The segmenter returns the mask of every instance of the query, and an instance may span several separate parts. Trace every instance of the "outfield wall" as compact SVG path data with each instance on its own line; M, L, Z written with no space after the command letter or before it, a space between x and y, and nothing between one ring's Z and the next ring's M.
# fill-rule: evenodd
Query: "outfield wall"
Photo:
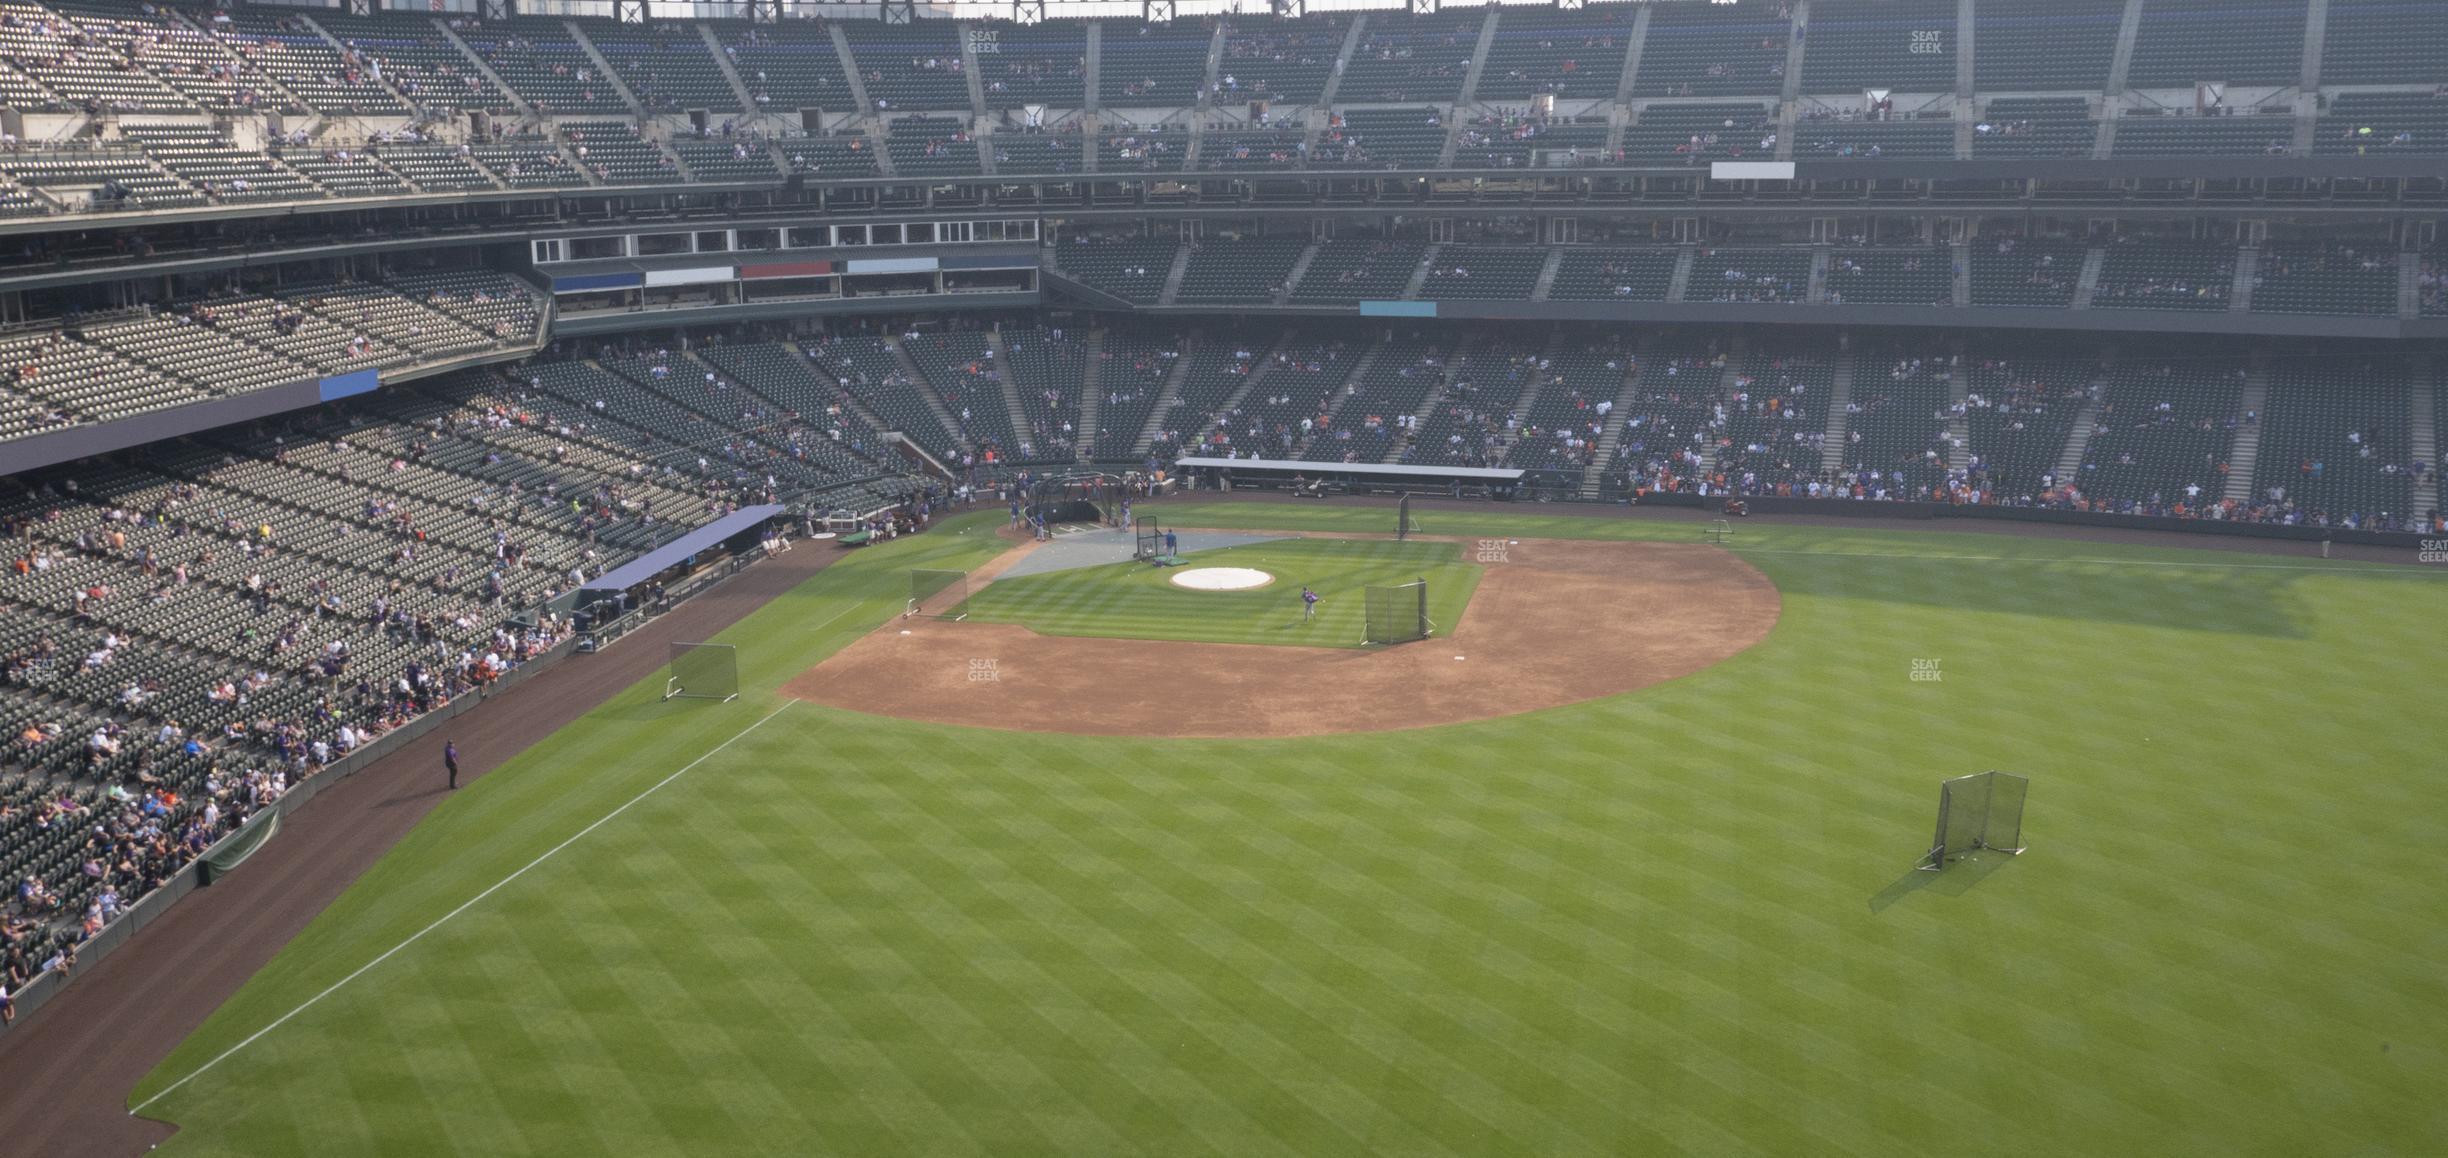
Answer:
M1841 517L2022 522L2305 542L2322 542L2419 550L2425 542L2448 538L2415 532L2379 532L2330 527L2102 513L2053 508L1923 502L1743 496L1753 513ZM1407 491L1433 498L1543 501L1559 490L1579 494L1579 480L1557 482L1540 476L1557 472L1525 471L1525 485L1533 490L1517 495L1483 494L1469 488L1458 494L1415 486L1416 479L1436 472L1426 467L1403 478L1384 481L1370 475L1337 473L1331 464L1300 462L1309 477L1324 478L1347 493L1392 495ZM1290 466L1278 471L1252 462L1239 464L1229 490L1287 490ZM1639 505L1719 510L1728 496L1703 496L1686 493L1658 493L1639 498ZM1623 503L1627 497L1619 490L1607 490L1598 498L1566 499L1595 505Z

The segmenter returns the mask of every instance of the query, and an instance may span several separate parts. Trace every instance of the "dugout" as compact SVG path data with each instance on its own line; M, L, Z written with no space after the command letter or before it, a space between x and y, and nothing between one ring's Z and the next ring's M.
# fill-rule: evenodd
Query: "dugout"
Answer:
M627 608L631 591L658 580L677 581L717 558L740 555L752 551L768 533L768 524L787 515L787 508L776 503L745 507L680 535L625 564L580 585L572 605L584 624L617 619Z
M1459 498L1511 500L1524 494L1525 470L1412 464L1332 463L1297 460L1184 456L1176 464L1203 489L1250 489L1291 491L1297 482L1321 484L1325 495L1428 495Z

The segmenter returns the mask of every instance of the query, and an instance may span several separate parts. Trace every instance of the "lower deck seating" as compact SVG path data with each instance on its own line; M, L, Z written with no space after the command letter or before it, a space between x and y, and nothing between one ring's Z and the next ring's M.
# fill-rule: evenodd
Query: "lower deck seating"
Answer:
M1118 325L1108 330L1096 357L1097 425L1091 445L1092 456L1109 460L1127 458L1136 448L1140 435L1147 430L1166 383L1184 355L1179 344L1165 331ZM1212 336L1196 344L1200 353L1215 350L1220 343ZM1245 374L1252 359L1244 349L1236 364L1238 374Z
M1837 366L1836 352L1826 340L1814 336L1773 343L1754 343L1721 398L1725 413L1718 466L1733 487L1752 494L1819 479ZM1716 380L1704 364L1685 367L1709 384ZM1644 388L1652 382L1648 374L1643 375Z
M2382 518L2399 519L2411 513L2413 482L2409 430L2409 385L2398 358L2374 357L2277 363L2270 371L2271 385L2253 477L2254 502L2291 507L2313 521L2361 526Z
M2013 499L2034 497L2055 484L2054 473L2092 388L2097 366L2086 360L2057 356L2042 348L2027 352L2009 348L1964 359L1968 450L1974 474L1995 493Z
M2224 491L2237 428L2245 421L2241 398L2248 371L2239 361L2225 359L2172 357L2165 359L2128 359L2110 371L2075 484L2092 499L2156 509L2215 502Z
M1202 439L1206 452L1289 458L1330 408L1335 391L1343 386L1361 359L1361 348L1334 336L1301 333L1288 336L1253 372L1256 378L1247 384L1248 394L1237 407L1220 414ZM1189 387L1185 383L1184 405L1191 403ZM1221 406L1225 399L1219 395L1211 405Z
M1452 370L1453 340L1422 333L1399 333L1380 345L1366 369L1349 381L1301 449L1301 457L1314 462L1381 463L1394 452L1399 434L1443 385Z

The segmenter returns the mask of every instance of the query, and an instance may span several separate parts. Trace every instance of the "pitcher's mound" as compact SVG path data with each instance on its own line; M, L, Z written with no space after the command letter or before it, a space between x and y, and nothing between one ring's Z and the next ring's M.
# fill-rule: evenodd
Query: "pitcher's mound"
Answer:
M1259 646L1037 635L1022 626L910 619L863 638L787 684L786 693L839 708L933 722L1030 731L1173 737L1280 737L1409 728L1506 716L1635 690L1718 663L1764 639L1780 614L1779 594L1767 578L1728 551L1702 545L1531 540L1509 545L1503 562L1489 564L1460 622L1427 641L1376 649Z
M1172 585L1200 591L1239 591L1265 587L1274 581L1274 576L1262 570L1239 567L1200 567L1179 572L1170 576L1169 581Z

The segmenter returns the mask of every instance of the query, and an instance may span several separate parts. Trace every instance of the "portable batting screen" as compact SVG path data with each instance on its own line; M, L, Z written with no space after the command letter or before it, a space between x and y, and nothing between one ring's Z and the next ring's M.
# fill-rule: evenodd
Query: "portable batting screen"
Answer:
M1368 586L1364 591L1365 626L1364 643L1391 644L1428 638L1433 626L1428 617L1427 583L1422 579L1411 583L1387 587Z
M1411 494L1405 493L1398 498L1397 541L1407 540L1418 528L1412 517L1411 510Z
M662 698L665 702L675 698L698 698L728 701L736 698L738 691L735 646L707 643L673 642L671 648L666 690Z
M1140 518L1135 522L1133 559L1143 561L1157 559L1164 555L1163 534L1161 527L1155 519Z
M965 618L967 612L966 601L969 593L966 572L958 570L915 569L910 572L910 593L905 609L905 617L917 616L958 620Z
M1950 860L1968 851L1987 849L2012 855L2024 851L2019 832L2029 782L2025 777L1993 770L1942 782L1935 837L1922 869L1941 871Z

